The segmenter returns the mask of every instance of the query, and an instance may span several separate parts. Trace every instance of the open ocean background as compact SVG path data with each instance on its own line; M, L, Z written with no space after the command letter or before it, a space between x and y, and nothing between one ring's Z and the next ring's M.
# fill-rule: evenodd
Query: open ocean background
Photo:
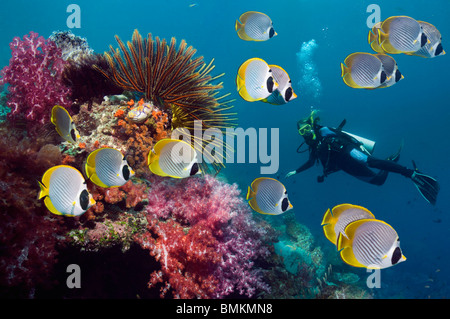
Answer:
M393 55L405 79L390 88L377 90L357 90L347 87L340 78L340 64L348 54L355 52L372 52L367 40L367 6L372 3L381 6L381 21L393 15L405 15L434 24L442 34L444 48L450 53L450 0L379 1L289 0L270 1L204 0L125 1L109 0L8 1L2 0L0 12L0 68L7 65L11 55L9 44L14 36L21 36L32 30L47 38L54 30L66 30L67 6L73 2L81 7L81 28L71 30L75 34L86 38L93 51L101 53L108 50L110 43L116 48L115 34L123 40L130 40L134 29L167 39L175 37L178 43L184 38L208 62L213 58L216 67L212 74L227 73L222 77L224 94L230 92L242 128L279 128L280 137L279 168L278 175L273 175L286 185L298 221L309 228L326 254L337 254L324 236L320 224L325 210L341 203L358 204L371 210L376 217L392 225L399 235L402 249L408 261L381 271L381 286L374 295L380 298L450 298L450 219L449 215L450 147L449 131L450 115L450 97L448 79L450 68L450 54L432 59L403 55ZM403 138L404 146L399 163L412 168L411 159L415 161L422 172L438 178L441 186L437 204L432 206L422 199L412 182L399 175L390 174L384 186L372 186L340 172L331 175L320 185L315 178L323 173L320 165L287 180L283 176L307 160L307 153L298 154L296 151L302 140L296 129L296 121L310 114L311 108L319 109L322 125L337 126L345 118L347 122L345 130L376 141L375 156L385 158L397 150ZM287 105L275 106L258 102L250 103L243 100L236 91L235 79L238 68L246 59L258 57L284 68L289 74L295 91L299 97ZM270 16L278 36L265 42L247 42L239 39L234 28L235 21L245 11L260 11ZM245 194L247 187L253 179L260 176L261 163L253 164L229 164L224 172L229 182L237 182ZM365 269L351 268L363 279L367 277ZM302 44L316 44L302 49Z

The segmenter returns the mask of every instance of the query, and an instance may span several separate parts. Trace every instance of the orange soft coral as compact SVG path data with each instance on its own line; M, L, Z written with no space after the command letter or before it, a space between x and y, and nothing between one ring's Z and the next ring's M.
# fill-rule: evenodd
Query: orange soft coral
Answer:
M119 109L115 112L114 116L119 118L123 118L125 115L125 114L124 110L120 109Z
M152 115L155 120L156 124L156 134L154 137L155 141L159 141L160 140L168 137L168 131L166 131L168 124L168 117L167 113L163 113L162 111L154 111L153 110Z
M152 135L148 128L145 124L141 124L133 123L130 119L126 118L123 120L118 120L118 129L114 129L114 135L125 142L125 147L129 156L127 158L129 164L136 172L138 176L142 173L148 170L147 163L147 156L153 145L153 140Z

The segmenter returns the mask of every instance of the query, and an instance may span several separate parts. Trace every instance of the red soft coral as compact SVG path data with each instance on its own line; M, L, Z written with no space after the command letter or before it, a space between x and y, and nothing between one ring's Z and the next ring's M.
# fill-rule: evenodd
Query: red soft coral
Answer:
M176 180L153 177L148 198L149 203L146 207L148 224L148 232L136 236L136 240L143 248L148 249L161 265L161 269L152 272L149 286L154 287L158 282L163 284L161 295L165 297L169 289L175 298L222 298L233 293L245 294L250 297L263 290L270 291L269 287L262 281L261 271L255 265L256 260L266 258L269 254L268 246L275 240L271 232L255 222L247 205L241 197L236 184L232 185L221 182L210 176Z

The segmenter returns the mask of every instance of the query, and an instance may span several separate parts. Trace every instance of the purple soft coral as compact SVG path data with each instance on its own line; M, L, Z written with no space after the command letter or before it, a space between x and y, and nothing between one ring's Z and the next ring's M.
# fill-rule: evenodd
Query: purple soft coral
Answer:
M43 124L49 120L51 109L56 103L65 107L70 107L71 103L68 97L70 93L70 89L64 86L61 80L61 76L66 62L61 57L61 51L52 40L46 39L34 32L30 32L29 35L24 35L23 40L18 37L14 38L10 45L12 52L12 56L10 60L10 64L4 68L1 72L0 84L9 83L8 89L9 93L7 105L12 109L7 118L14 120L20 117L25 117L29 125L39 124Z

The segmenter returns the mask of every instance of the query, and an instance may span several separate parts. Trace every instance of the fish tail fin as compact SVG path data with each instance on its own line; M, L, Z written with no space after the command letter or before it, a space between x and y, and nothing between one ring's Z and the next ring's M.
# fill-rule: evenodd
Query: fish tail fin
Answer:
M40 187L40 191L38 197L38 199L40 199L49 195L49 191L48 188L45 187L42 183L38 181Z
M246 197L246 200L250 200L249 199L254 197L255 196L255 192L252 190L250 186L249 185Z
M348 67L346 66L342 63L340 64L341 68L341 77L344 77L349 71Z
M334 219L334 217L333 217L331 209L329 209L325 212L322 222L321 226L322 225L324 225L332 223Z
M235 28L236 32L237 31L242 28L243 24L241 23L237 20L236 19Z
M147 165L150 165L155 161L159 159L159 155L154 152L152 151L154 150L150 150L149 155L148 153L148 158Z

